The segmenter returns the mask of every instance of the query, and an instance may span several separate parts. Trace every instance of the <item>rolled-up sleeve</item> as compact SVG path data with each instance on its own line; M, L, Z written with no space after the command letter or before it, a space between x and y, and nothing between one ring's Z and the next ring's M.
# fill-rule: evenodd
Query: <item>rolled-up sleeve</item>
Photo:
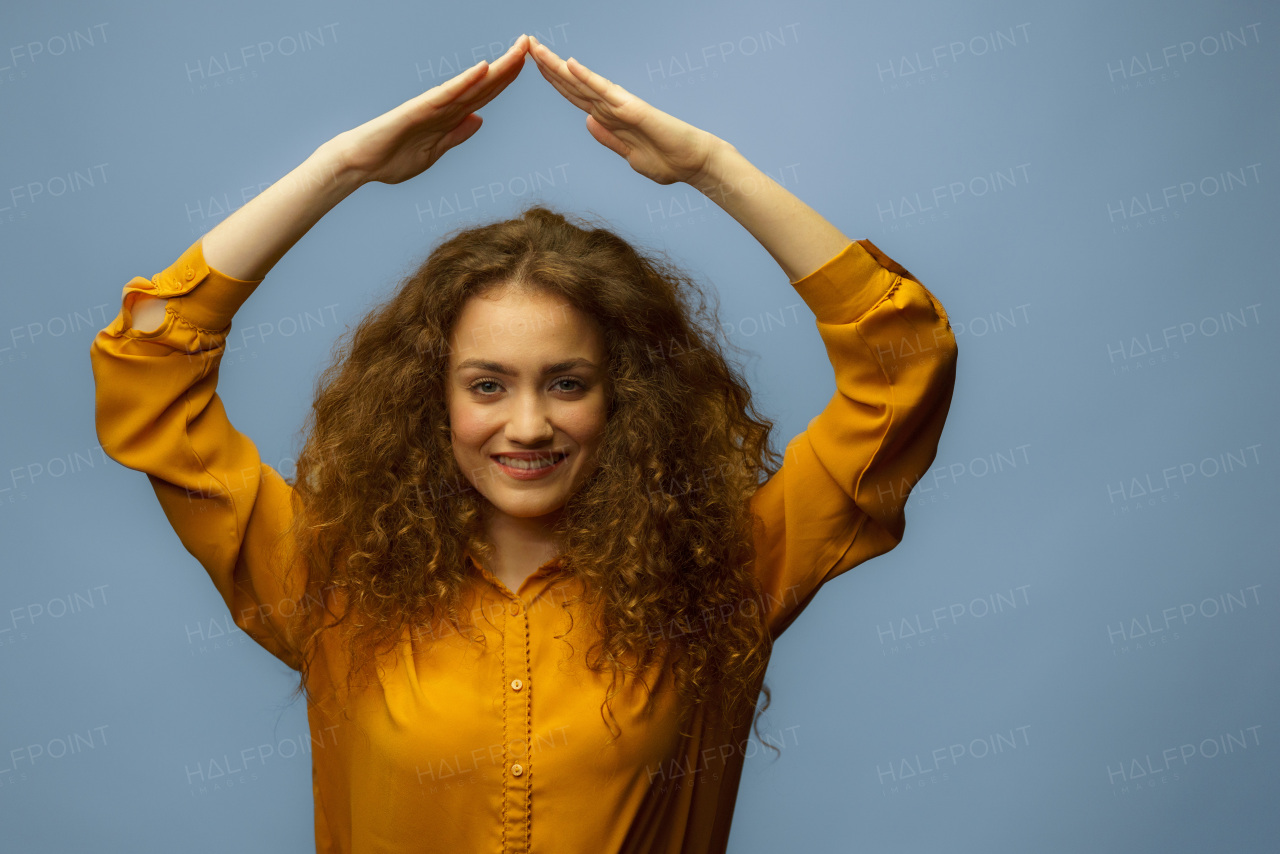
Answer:
M282 536L295 514L293 491L278 472L262 462L254 442L233 427L215 390L231 318L259 283L234 279L207 266L199 241L184 252L175 263L151 278L137 277L124 286L120 314L91 342L90 355L95 384L95 421L98 438L106 454L123 465L147 474L166 516L186 549L202 564L227 605L237 626L292 669L300 666L292 623L306 581L288 537ZM132 329L132 308L144 294L168 299L164 321L153 331Z

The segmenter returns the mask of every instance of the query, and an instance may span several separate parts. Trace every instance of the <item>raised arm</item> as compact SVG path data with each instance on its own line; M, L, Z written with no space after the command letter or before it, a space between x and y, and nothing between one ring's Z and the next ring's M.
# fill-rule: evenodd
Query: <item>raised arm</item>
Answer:
M775 636L781 634L825 583L861 563L895 548L904 535L906 498L933 462L954 389L957 350L946 312L931 292L866 239L853 242L808 206L755 168L727 142L658 110L570 58L565 62L535 40L530 51L544 77L566 98L587 113L586 126L595 139L627 160L634 170L659 183L685 182L703 192L746 228L775 259L812 312L835 373L836 391L825 408L788 444L781 469L752 496L752 510L758 518L755 571L765 597L769 627Z
M627 160L634 170L662 185L682 181L699 190L745 227L777 262L792 283L818 269L850 243L850 239L810 207L759 170L726 141L659 110L571 58L563 60L534 38L530 52L542 74L564 97L587 113L586 127L595 139Z
M117 462L147 474L167 518L185 547L204 566L239 627L292 668L301 666L289 614L294 614L306 580L283 533L294 517L294 492L280 474L262 461L254 443L232 426L217 392L219 370L233 316L274 265L325 213L364 182L399 183L424 171L448 149L470 137L481 125L474 111L498 94L518 74L527 42L522 38L494 65L483 64L324 144L305 162L218 225L152 278L137 276L124 287L120 314L96 335L89 351L95 382L95 428L104 451Z
M327 213L358 188L367 182L400 183L425 171L447 151L471 137L483 123L476 111L497 96L521 71L529 37L521 35L504 55L490 65L485 61L385 113L324 143L304 162L214 227L200 241L207 265L233 279L260 282L275 264ZM134 327L151 331L163 320L167 299L143 295L134 311Z

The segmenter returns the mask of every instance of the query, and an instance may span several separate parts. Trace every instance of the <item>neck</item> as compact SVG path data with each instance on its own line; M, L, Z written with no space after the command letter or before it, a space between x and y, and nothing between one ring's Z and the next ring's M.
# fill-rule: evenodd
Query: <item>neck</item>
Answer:
M485 524L487 539L494 549L493 565L488 568L494 575L509 584L514 581L516 585L540 566L560 553L560 541L551 528L560 513L549 516L533 518L520 518L501 513L490 512L486 517Z

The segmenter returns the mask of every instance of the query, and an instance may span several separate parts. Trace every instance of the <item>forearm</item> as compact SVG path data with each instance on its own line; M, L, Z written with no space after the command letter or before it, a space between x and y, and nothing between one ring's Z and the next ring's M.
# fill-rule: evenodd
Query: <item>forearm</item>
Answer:
M237 210L204 235L201 242L205 259L211 267L231 277L248 281L262 280L270 270L312 226L363 183L363 179L345 165L334 142L330 141L320 147L301 164Z
M793 283L816 270L850 243L850 239L818 213L753 165L730 144L719 140L703 174L688 182L718 205L748 230L775 260Z

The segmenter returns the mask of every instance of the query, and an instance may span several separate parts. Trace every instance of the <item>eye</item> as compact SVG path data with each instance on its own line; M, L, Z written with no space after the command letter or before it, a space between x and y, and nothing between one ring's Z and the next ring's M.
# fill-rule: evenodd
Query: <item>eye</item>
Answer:
M560 391L577 391L585 389L585 384L573 377L563 377L555 380L555 385L559 386L563 383L571 384L569 388L565 388L561 385Z
M480 386L496 386L500 385L497 380L486 378L475 380L467 386L468 390L485 395L491 394L494 392L482 390Z
M492 378L481 378L473 381L466 386L468 390L483 396L492 396L502 389L500 381ZM574 377L562 377L553 381L552 388L563 393L574 393L586 390L586 384Z

